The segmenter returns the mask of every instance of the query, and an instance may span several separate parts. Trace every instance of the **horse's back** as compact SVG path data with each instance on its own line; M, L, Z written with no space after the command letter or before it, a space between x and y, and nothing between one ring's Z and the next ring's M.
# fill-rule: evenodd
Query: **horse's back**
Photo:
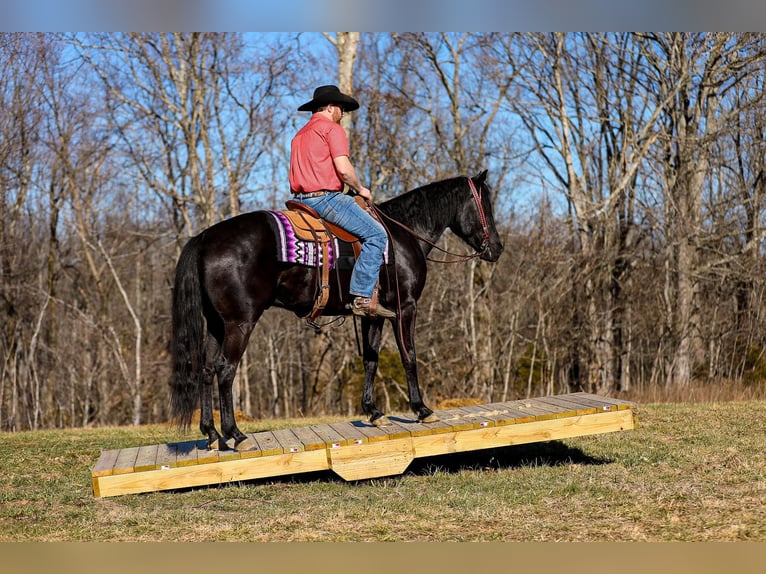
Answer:
M269 212L261 210L238 214L238 215L222 220L201 231L199 235L204 238L206 242L215 241L227 241L232 237L236 242L253 235L257 235L264 231L270 231L271 228L268 222Z
M277 266L276 253L276 239L266 211L252 211L219 222L201 232L200 265L201 277L208 299L217 312L225 320L247 320L247 315L260 314L273 298L276 285Z

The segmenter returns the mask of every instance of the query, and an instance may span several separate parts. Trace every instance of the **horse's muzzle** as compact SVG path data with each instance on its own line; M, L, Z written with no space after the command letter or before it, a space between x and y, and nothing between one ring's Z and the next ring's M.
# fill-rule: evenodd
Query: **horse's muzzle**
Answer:
M480 254L480 259L485 261L492 262L496 262L500 256L503 251L504 247L501 243L498 242L493 244L489 243L485 245Z

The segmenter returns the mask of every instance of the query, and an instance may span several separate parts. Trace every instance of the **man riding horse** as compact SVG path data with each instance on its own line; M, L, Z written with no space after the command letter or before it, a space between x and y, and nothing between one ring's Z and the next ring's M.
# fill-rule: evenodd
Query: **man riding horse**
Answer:
M359 237L363 245L352 274L337 266L336 281L327 282L327 300L322 312L326 316L361 314L362 351L365 377L360 406L372 425L386 424L385 414L376 404L374 390L384 318L390 319L407 382L410 407L420 423L432 423L439 419L425 403L419 387L415 346L415 327L418 301L426 283L428 254L448 228L475 251L459 260L477 258L494 263L504 249L493 218L491 193L486 169L475 176L462 175L421 186L374 206L375 213L386 220L390 234L351 197L340 192L345 183L368 201L371 192L361 184L348 157L348 139L338 122L343 112L358 108L358 103L332 85L316 88L313 99L298 109L313 112L311 119L292 141L290 184L297 199L318 212L323 218ZM248 450L254 444L238 427L234 416L233 383L250 335L265 310L271 307L287 308L303 318L313 310L323 268L280 258L280 242L273 211L257 210L223 220L194 235L183 248L176 267L172 304L173 332L171 351L173 358L171 412L182 428L190 425L195 408L200 405L200 431L208 437L208 448ZM222 433L218 432L213 417L213 385L217 379ZM386 240L390 244L384 282L380 271ZM387 308L396 307L396 314L379 306L374 311L376 295ZM380 278L380 293L374 290ZM350 311L346 302L353 299Z
M392 318L397 315L376 302L375 293L379 272L387 242L387 235L384 227L349 195L343 193L344 184L365 200L371 202L371 191L362 185L350 160L348 138L340 123L343 113L359 109L359 104L355 99L343 93L333 84L315 88L312 100L300 106L297 111L312 111L312 116L305 126L298 131L291 143L291 152L289 180L293 198L313 208L321 218L346 230L360 239L361 249L351 275L350 294L353 298L351 309L354 314L362 316L373 314L385 318Z

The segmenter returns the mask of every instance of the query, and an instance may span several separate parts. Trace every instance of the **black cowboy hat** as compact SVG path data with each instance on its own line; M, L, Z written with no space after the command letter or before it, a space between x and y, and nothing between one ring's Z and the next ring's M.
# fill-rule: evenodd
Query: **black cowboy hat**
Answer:
M322 106L330 103L334 103L342 106L345 111L352 111L359 108L359 103L352 97L342 93L336 85L326 85L315 88L312 100L300 106L297 111L313 111Z

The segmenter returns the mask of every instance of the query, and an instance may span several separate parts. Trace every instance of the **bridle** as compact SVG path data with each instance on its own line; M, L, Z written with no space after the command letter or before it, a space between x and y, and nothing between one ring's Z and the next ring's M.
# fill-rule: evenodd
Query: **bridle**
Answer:
M385 228L387 235L391 236L390 231L386 225L385 221L393 223L406 231L417 239L454 258L450 260L444 260L434 259L429 256L425 257L429 261L440 263L456 263L468 261L480 257L489 249L490 235L487 219L482 203L482 197L481 188L477 188L472 179L467 177L468 184L477 209L482 228L482 239L480 250L470 254L465 255L453 253L440 247L401 222L386 215L373 202L366 202L372 213ZM401 316L401 303L398 279L398 274L394 273L395 290L399 317ZM402 321L398 321L399 333L402 341L405 341ZM362 353L359 338L357 331L357 345L360 356ZM356 320L354 324L356 333Z
M482 203L482 198L481 187L477 188L472 179L469 176L467 179L470 191L475 202L482 228L482 240L480 249L470 254L459 254L451 252L442 248L404 224L388 216L378 209L374 204L369 204L380 219L384 218L388 221L397 225L412 235L417 239L425 243L447 255L454 257L455 259L448 260L434 259L427 255L427 260L438 263L457 263L467 261L482 256L489 249L490 234L486 215Z
M486 252L489 246L490 238L490 234L486 216L483 206L482 201L481 189L478 190L472 179L468 176L468 184L477 207L478 212L482 228L482 235L481 251L477 252L477 256Z

